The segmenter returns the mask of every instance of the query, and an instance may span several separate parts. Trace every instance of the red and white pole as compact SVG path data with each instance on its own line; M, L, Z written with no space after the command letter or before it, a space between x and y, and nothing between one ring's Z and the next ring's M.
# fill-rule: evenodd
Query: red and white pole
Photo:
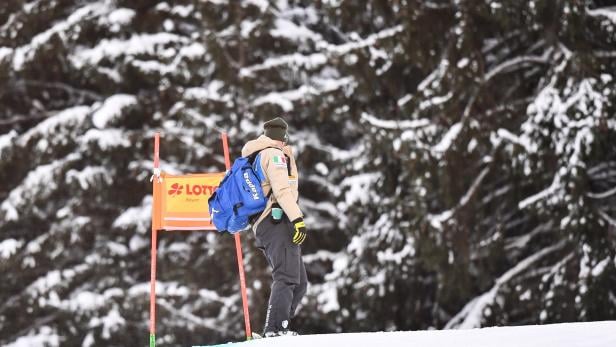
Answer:
M155 347L156 345L155 329L156 321L156 283L157 239L158 227L154 221L155 218L158 218L156 211L156 202L153 198L153 207L152 212L153 216L151 238L151 266L150 311L150 347ZM156 132L155 136L154 157L154 168L157 172L159 168L159 151L160 133ZM153 196L157 188L156 184L160 184L157 177L153 177Z
M239 274L243 308L244 316L246 339L250 340L252 337L249 314L246 285L244 266L240 235L239 233L235 233L236 258L237 256L238 270ZM227 171L231 169L231 164L230 162L227 133L223 132L222 137L225 165Z

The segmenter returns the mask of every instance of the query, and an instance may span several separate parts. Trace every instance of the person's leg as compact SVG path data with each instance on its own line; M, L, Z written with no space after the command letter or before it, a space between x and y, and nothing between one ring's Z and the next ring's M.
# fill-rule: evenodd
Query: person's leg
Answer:
M270 219L266 218L260 224L257 229L257 236L265 247L265 253L269 263L272 268L272 275L273 281L269 300L264 332L274 332L287 329L289 323L294 289L300 282L300 264L299 247L291 242L291 235L290 222L283 222L276 224L271 223Z
M293 292L293 296L290 313L290 317L292 318L295 316L297 307L306 293L307 289L307 275L304 263L301 257L301 249L300 252L300 260L299 258L300 266L300 282L295 288Z

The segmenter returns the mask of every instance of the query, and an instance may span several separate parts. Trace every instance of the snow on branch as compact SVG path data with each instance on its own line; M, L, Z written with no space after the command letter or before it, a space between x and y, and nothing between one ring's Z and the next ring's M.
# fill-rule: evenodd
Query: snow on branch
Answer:
M122 112L126 109L134 107L138 104L137 98L133 95L121 94L116 94L106 99L100 108L94 111L92 115L92 121L96 128L102 129L106 127L111 122L112 122L121 116Z
M579 82L576 89L574 80L567 81L569 86L564 96L556 89L549 85L542 90L528 107L527 112L531 117L521 126L523 139L530 139L535 138L545 130L545 124L551 125L550 132L555 151L561 164L555 175L551 185L545 189L521 201L518 205L521 210L556 193L565 186L564 173L569 172L575 172L586 167L585 154L592 152L592 146L597 119L608 118L606 112L607 99L602 93L594 88L597 82L595 78L588 78Z
M397 100L397 104L399 107L403 107L413 99L413 94L406 94L406 95L402 97Z
M436 215L430 214L426 217L433 227L437 229L442 230L443 223L454 216L457 211L467 205L472 198L477 192L481 184L487 175L491 172L492 166L488 164L488 166L484 167L477 177L475 179L465 194L460 199L457 205L450 209ZM490 155L487 157L493 157L500 150L501 146L500 144L495 144L491 151Z
M549 49L541 56L519 56L504 62L498 65L486 73L483 81L488 81L499 74L513 70L518 68L524 65L533 63L546 64L549 62L549 57L552 51L553 50Z
M320 151L334 162L340 162L352 160L357 161L361 160L366 150L366 146L364 143L360 142L353 146L347 149L342 149L332 145L323 142L315 133L306 131L299 131L294 133L294 137L298 140L296 145L298 152L302 152L305 147L310 147Z
M337 55L342 55L354 50L371 46L373 46L380 40L392 37L401 32L402 32L404 27L402 25L398 25L391 28L385 29L377 33L370 35L365 39L353 42L351 42L339 45L332 45L324 42L324 47L327 52L333 53Z
M2 153L10 147L17 137L18 139L18 134L16 130L11 130L10 132L6 134L0 135L0 158L2 158Z
M198 87L194 87L186 88L183 95L183 99L197 101L201 103L206 103L209 101L224 103L230 107L232 107L232 102L233 98L232 94L222 92L225 83L219 80L214 80L209 82L206 86ZM214 126L214 124L209 124L208 127ZM206 123L210 123L208 120Z
M361 118L365 120L373 126L376 127L391 130L399 130L414 129L427 126L431 123L428 119L406 120L384 120L376 117L365 112L361 113Z
M459 206L465 206L475 194L478 188L487 174L489 173L490 169L490 167L485 167L481 172L475 179L471 186L462 198L460 199Z
M147 195L142 200L141 204L138 206L131 207L127 209L114 220L112 227L126 230L127 229L131 229L141 234L145 234L149 231L149 227L151 222L152 200L152 195Z
M335 261L341 254L341 252L334 252L326 250L320 250L314 253L303 255L302 258L305 263L311 263L319 261Z
M18 240L10 238L4 240L0 242L0 260L6 260L10 258L12 256L17 253L18 250L22 247L24 242L22 240Z
M82 87L76 88L67 83L55 81L56 82L48 82L39 80L35 80L23 79L24 80L17 81L15 85L19 87L26 86L33 86L46 89L53 89L60 90L72 96L78 97L81 103L82 98L86 97L96 101L103 99L103 96L93 91L86 89Z
M529 153L535 153L537 149L537 145L533 143L526 137L522 138L512 133L505 129L502 128L497 130L497 135L501 138L518 145L522 147Z
M438 85L445 75L449 66L449 61L446 59L442 59L436 68L417 85L417 90L424 93L428 97L432 95L432 91L428 88ZM425 100L420 103L419 107L421 110L429 108L429 107L442 104L449 100L454 95L450 92L443 96L436 96L430 99ZM398 99L398 107L403 107L413 99L413 94L408 94Z
M176 308L165 300L160 299L155 302L168 311L168 312L177 317L194 324L220 333L225 333L227 329L218 322L216 318L202 318L195 315L189 312L185 309L178 309Z
M38 278L25 288L19 295L28 296L32 298L39 297L45 297L51 291L58 286L69 286L76 277L84 274L94 268L89 264L79 264L74 267L50 271ZM54 298L50 297L49 302L43 302L41 306L48 306L46 305L54 306L61 303L58 297Z
M566 241L561 241L558 244L545 248L521 261L515 266L496 279L494 286L490 290L475 298L464 306L465 307L445 325L445 329L450 329L454 328L463 329L480 328L482 323L482 318L486 309L495 302L496 296L503 285L505 285L515 277L531 267L535 263L539 261L546 256L554 252L559 250L565 246Z
M132 56L146 54L153 55L161 53L165 50L165 47L172 43L186 44L189 42L188 38L170 33L161 32L152 34L134 34L128 40L120 39L104 39L95 47L79 51L70 58L74 66L78 68L82 68L86 65L95 66L105 59L114 59L126 55Z
M377 252L377 259L380 265L389 262L399 265L402 264L404 260L414 257L416 254L416 240L412 237L407 237L404 242L404 246L399 250L396 251L391 248L388 248Z
M392 37L404 30L402 25L396 26L371 35L364 39L339 45L333 45L323 41L317 45L322 52L305 55L297 53L269 58L262 63L240 69L240 76L250 76L257 72L287 65L301 66L307 69L314 69L327 63L329 57L343 55L351 51L375 45L380 40Z
M274 37L279 37L287 39L293 42L304 42L308 41L321 42L323 41L323 37L319 34L307 28L306 26L302 25L301 26L296 24L292 21L288 19L277 18L274 23L275 27L269 33Z
M430 223L435 229L442 230L443 226L443 223L450 219L453 215L454 211L454 209L450 209L435 215L430 213L427 217Z
M424 100L419 103L419 111L424 111L435 106L441 105L445 103L451 99L453 95L451 91L446 94L447 95L439 96L435 96L428 99Z
M111 288L107 289L101 294L93 291L83 290L83 288L79 288L70 295L67 299L61 300L57 300L53 299L46 302L49 306L60 309L66 312L70 312L74 314L83 314L87 312L92 312L103 309L104 310L109 308L113 298L122 297L124 296L124 291L119 288ZM115 326L120 326L124 325L125 321L119 314L116 307L113 307L106 316L112 315L119 319L115 320L118 324L111 324ZM102 318L103 322L106 318Z
M349 85L354 87L356 83L353 77L348 77L346 78L336 79L318 80L318 85L303 85L298 89L281 92L272 92L260 97L256 98L252 103L253 106L259 106L265 104L274 104L280 106L284 112L288 112L294 110L293 102L296 101L305 99L310 96L315 96L334 91L342 87L349 86Z
M85 118L86 118L92 109L88 106L75 106L57 113L41 122L34 127L30 129L18 139L18 144L21 146L25 146L32 138L41 137L51 137L52 134L60 131L64 128L76 127L84 123Z
M559 270L569 262L575 256L575 252L571 252L568 254L553 266L550 269L543 277L547 279L548 278L559 274Z
M307 69L312 69L325 64L327 61L326 55L322 53L316 53L308 55L298 54L300 53L293 53L295 54L286 55L279 57L269 58L263 63L240 69L240 76L244 77L246 76L250 76L255 72L266 70L292 64L297 66L301 66Z
M112 177L108 173L108 168L101 166L88 166L81 170L70 169L66 172L65 177L65 181L70 184L70 183L75 182L82 188L80 189L86 190L90 187L95 187L102 181L106 183L107 185L111 185L113 181Z
M454 6L452 3L448 2L442 3L430 1L422 1L424 2L420 2L421 6L433 10L443 10L450 9Z
M476 193L479 187L483 180L490 171L490 167L485 167L481 172L475 179L468 190L455 207L435 215L431 214L428 215L427 218L431 225L436 229L442 230L443 223L450 219L454 215L456 211L465 206Z
M613 7L606 7L594 9L587 9L586 12L589 16L594 17L604 17L614 24L616 24L616 6L611 6Z
M195 315L187 310L188 306L184 305L177 308L170 302L174 300L182 300L199 298L211 302L222 303L224 307L228 307L239 301L239 294L235 294L228 297L221 297L216 292L206 289L202 289L197 292L193 289L174 281L166 282L156 281L157 293L157 298L156 303L167 310L168 312L186 322L205 327L214 331L221 332L226 331L227 327L220 325L219 318L203 318ZM126 293L129 298L141 298L148 295L150 288L150 282L145 282L134 285Z
M591 192L587 193L587 196L594 199L604 199L616 194L616 187L612 187L614 188L608 190L604 192L599 193L595 193Z
M597 50L593 51L593 56L595 56L601 58L616 58L616 51L608 51Z
M17 71L22 70L24 65L33 59L39 49L47 44L52 37L57 34L65 36L64 33L69 30L74 26L81 23L86 20L92 18L108 13L110 9L107 2L95 2L78 9L66 19L66 20L56 24L49 29L33 37L30 43L15 49L13 57L13 68Z
M605 212L601 210L598 210L599 215L607 222L614 227L616 227L616 219L613 218Z
M325 313L335 312L339 312L340 308L338 289L335 282L327 281L322 284L317 284L309 286L309 295L316 296L317 304L318 302L319 311Z
M368 172L344 178L340 185L343 189L348 188L345 192L345 202L348 207L358 202L364 204L368 203L369 197L366 193L367 189L375 183L381 176L381 175L375 172Z
M435 155L439 156L446 152L451 146L454 141L460 133L462 129L462 122L458 122L450 127L441 140L438 144L434 146L432 150Z
M518 208L523 209L535 203L540 200L544 199L557 191L561 186L561 182L560 175L556 174L554 178L551 185L545 189L540 192L526 198L518 203Z
M505 250L510 251L514 249L522 249L527 246L530 241L536 236L540 234L550 230L553 226L553 220L543 224L540 224L527 233L517 236L511 238L506 240Z
M447 70L449 66L449 61L446 59L442 59L437 67L423 80L417 85L417 90L421 91L429 87L433 84L438 84L439 81L444 77Z
M127 136L126 131L114 128L104 129L93 129L95 128L89 130L79 138L80 145L84 146L88 144L95 144L100 149L104 151L116 148L128 148L132 145Z
M13 53L13 49L12 49L8 47L0 47L0 63L2 63L5 59L8 60L7 58L9 58Z
M18 337L14 342L4 346L9 347L39 346L61 346L61 342L59 342L64 340L62 336L55 331L49 326L43 326L38 329L36 333L30 333L27 335Z
M69 155L64 159L55 161L49 164L39 166L32 170L28 174L18 186L11 190L7 197L0 205L0 211L4 212L4 219L8 221L19 219L19 211L23 211L24 207L30 207L34 201L45 200L58 188L57 180L57 176L61 169L67 164L78 159L79 155L74 153Z

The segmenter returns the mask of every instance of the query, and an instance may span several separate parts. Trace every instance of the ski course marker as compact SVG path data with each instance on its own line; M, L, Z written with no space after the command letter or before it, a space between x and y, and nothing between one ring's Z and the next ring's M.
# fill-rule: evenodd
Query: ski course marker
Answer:
M204 173L180 175L171 175L161 171L159 164L160 133L156 132L154 144L154 174L151 179L153 185L151 259L150 300L150 324L149 347L156 347L156 288L157 246L158 232L169 230L216 230L209 213L208 200L224 177L227 172L213 173ZM251 331L241 244L240 233L234 235L243 309L245 329L247 340L251 340L252 333ZM226 170L230 170L230 164L227 134L223 132L221 134Z

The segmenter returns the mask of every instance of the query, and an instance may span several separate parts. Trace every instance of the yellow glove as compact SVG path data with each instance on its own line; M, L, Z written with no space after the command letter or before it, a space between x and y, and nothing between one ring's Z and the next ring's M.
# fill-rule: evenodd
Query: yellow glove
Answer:
M292 238L292 242L295 244L300 245L305 241L307 235L307 231L306 226L304 221L301 217L296 219L292 222L294 225L294 233Z

